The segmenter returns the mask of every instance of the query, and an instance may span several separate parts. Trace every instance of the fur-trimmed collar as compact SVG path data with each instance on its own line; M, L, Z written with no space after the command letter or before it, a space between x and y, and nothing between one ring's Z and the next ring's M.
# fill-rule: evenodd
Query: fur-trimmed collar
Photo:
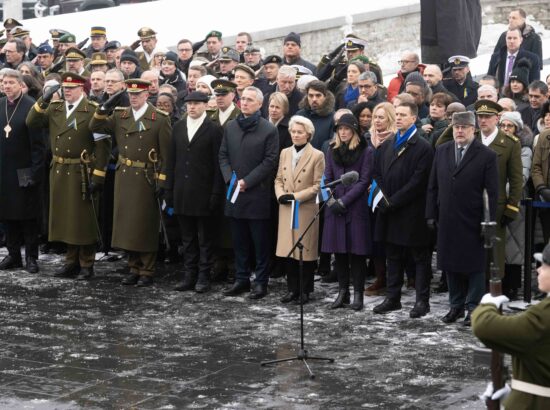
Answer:
M321 117L325 117L329 115L333 115L333 112L335 104L335 98L332 92L328 91L327 92L326 98L324 103L319 110L313 111L311 108L306 94L300 102L298 107L300 108L313 113Z

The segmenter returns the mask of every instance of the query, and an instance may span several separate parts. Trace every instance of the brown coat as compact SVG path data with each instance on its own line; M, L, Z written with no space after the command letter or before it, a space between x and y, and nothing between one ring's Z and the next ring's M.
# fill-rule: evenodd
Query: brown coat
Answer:
M281 152L278 170L275 182L275 194L277 198L284 194L294 194L295 199L300 201L299 210L299 229L293 231L290 227L292 210L290 204L279 205L279 214L278 237L276 255L280 257L286 257L297 239L302 233L318 210L316 200L325 166L324 154L308 143L295 169L292 171L292 159L293 147L286 148ZM304 250L304 261L317 261L318 253L319 228L317 219L303 240ZM293 259L299 259L299 253L296 249L293 254Z
M537 143L534 149L533 159L531 173L533 184L537 191L541 188L550 186L549 180L550 140L550 130L545 130L540 135Z

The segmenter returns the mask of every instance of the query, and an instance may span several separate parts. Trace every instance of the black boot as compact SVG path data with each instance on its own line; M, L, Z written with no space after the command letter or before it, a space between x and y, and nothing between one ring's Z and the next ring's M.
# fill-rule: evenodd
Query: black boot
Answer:
M26 257L26 268L27 272L32 273L37 273L39 272L39 268L38 266L36 257L31 256L27 256L29 257Z
M363 309L364 303L364 294L362 289L358 291L356 289L354 292L354 299L352 304L350 305L351 309L358 311Z
M0 270L6 270L20 268L23 266L22 263L21 256L17 257L18 256L7 255L0 263Z
M340 288L339 291L338 295L334 302L331 304L330 308L333 309L340 308L344 306L344 304L349 304L350 302L350 297L349 288Z
M94 273L93 266L89 267L82 267L79 274L76 278L76 280L82 281L83 280L87 280L91 279L94 275Z
M210 290L210 274L207 272L200 272L194 289L196 293L204 293Z
M186 272L185 274L184 272L184 277L183 281L179 282L174 288L174 290L179 291L187 291L194 290L196 281L197 279L196 274L190 273L191 272Z

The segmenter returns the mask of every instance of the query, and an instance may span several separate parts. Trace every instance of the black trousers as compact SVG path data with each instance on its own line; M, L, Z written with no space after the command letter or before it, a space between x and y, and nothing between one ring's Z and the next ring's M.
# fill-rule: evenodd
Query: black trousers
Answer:
M209 275L213 265L214 243L213 239L214 235L214 224L215 218L208 216L195 216L177 215L179 225L182 239L184 273L195 276L199 273Z
M285 258L285 271L287 279L287 287L289 292L299 293L299 260L291 258ZM316 261L303 261L303 289L304 293L309 293L313 292L314 286L314 273L316 266Z
M235 257L236 279L239 282L249 282L251 272L250 265L255 256L255 284L267 285L269 281L269 276L268 265L270 253L270 219L250 219L230 218L232 235Z
M25 220L8 220L4 221L4 225L6 234L6 246L10 255L15 258L21 258L21 246L25 245L25 253L26 257L38 258L38 238L40 227L40 223L38 219L29 219Z
M349 288L350 280L350 274L353 285L355 291L363 292L364 288L366 274L367 270L366 261L366 256L362 255L335 253L335 265L340 289L345 289Z
M405 268L407 265L409 255L413 258L416 274L415 284L416 292L416 301L423 301L427 302L429 300L430 266L430 255L431 257L430 247L406 247L389 243L386 243L387 271L387 288L386 292L387 298L395 300L400 300L403 283L403 276Z

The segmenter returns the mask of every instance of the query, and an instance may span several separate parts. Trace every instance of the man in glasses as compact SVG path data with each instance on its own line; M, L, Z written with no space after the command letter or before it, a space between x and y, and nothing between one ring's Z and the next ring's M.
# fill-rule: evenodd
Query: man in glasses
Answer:
M423 73L425 67L426 66L420 63L420 58L417 53L409 52L405 52L401 57L401 58L398 62L400 66L400 69L397 73L396 77L391 80L388 87L388 101L392 102L394 97L399 94L405 91L405 79L409 73L416 71Z

